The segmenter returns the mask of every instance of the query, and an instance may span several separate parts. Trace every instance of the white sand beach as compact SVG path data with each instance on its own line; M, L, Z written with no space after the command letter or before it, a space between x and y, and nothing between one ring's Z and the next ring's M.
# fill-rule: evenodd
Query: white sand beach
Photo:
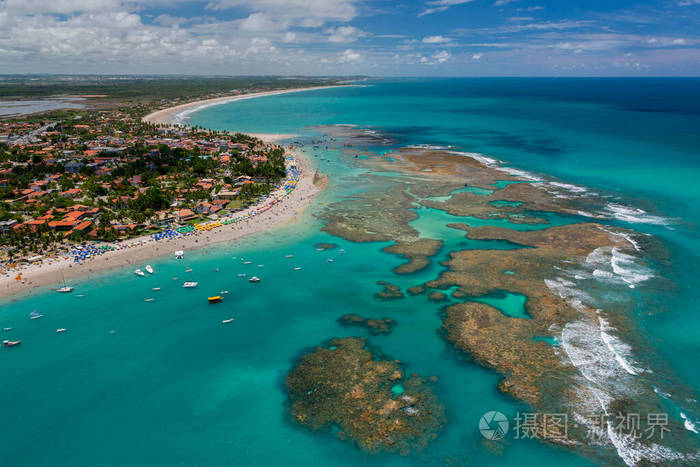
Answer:
M71 279L88 277L111 269L129 266L140 267L149 259L166 256L172 256L176 250L190 250L207 247L219 243L233 241L248 235L262 232L298 219L303 211L322 190L326 185L328 180L326 176L316 177L314 168L302 152L295 148L286 152L291 155L299 173L299 179L294 189L288 193L273 193L257 207L270 205L268 210L239 222L220 226L211 230L204 230L171 239L155 240L150 236L146 236L122 241L119 248L88 259L81 263L75 263L72 257L46 258L37 263L23 265L0 274L0 299L11 297L16 299L50 285L58 286L62 275L69 284ZM203 101L161 110L143 118L154 123L169 123L169 118L184 109L202 105ZM259 139L272 143L295 135L255 134ZM284 92L297 92L303 89L224 98L227 102L245 98L259 97ZM21 274L22 280L16 280L17 274ZM267 203L275 198L279 199L274 203Z

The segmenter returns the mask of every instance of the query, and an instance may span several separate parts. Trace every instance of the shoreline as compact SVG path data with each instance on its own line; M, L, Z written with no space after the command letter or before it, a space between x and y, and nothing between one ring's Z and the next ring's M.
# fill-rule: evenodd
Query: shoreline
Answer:
M173 117L182 113L192 113L207 107L224 104L241 100L300 92L344 87L339 85L328 85L302 88L298 88L252 93L198 100L155 111L143 117L140 121L148 123L173 125ZM263 134L269 137L278 140L284 138L279 135L273 134ZM281 135L285 137L288 135Z
M219 226L210 230L200 230L188 235L171 239L155 240L149 235L126 240L120 243L123 247L88 259L82 263L75 263L71 257L47 258L38 263L24 265L0 275L0 302L15 301L30 295L49 291L45 288L52 285L59 286L61 275L68 281L75 279L85 280L109 271L129 266L142 267L147 261L172 255L178 250L190 251L232 241L279 227L298 220L313 200L327 186L327 176L316 177L317 173L310 160L299 148L286 149L292 158L291 165L296 165L299 175L295 187L283 197L275 197L284 191L282 187L267 197L262 203L236 213L236 217L253 212L264 206L269 207L266 211L237 222ZM288 92L322 89L317 87L227 97L195 102L157 111L146 116L142 121L170 124L169 117L186 109L200 106L213 100L221 103ZM275 143L296 136L284 134L252 133L251 135L269 143ZM271 199L277 199L276 203L264 204ZM19 272L23 280L14 279Z

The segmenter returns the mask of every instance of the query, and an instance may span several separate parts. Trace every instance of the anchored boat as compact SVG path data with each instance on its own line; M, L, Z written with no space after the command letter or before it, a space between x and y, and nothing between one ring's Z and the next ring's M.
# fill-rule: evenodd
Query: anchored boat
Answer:
M191 281L187 281L183 283L182 287L185 288L195 288L198 286L198 282Z
M215 296L208 297L208 301L210 304L219 303L223 301L223 298L219 295Z

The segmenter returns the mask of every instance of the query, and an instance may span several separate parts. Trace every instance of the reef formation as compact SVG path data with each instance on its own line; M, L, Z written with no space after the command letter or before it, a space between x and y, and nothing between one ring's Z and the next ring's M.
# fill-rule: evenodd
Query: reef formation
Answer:
M388 359L367 349L365 339L351 337L331 340L327 346L319 347L301 357L286 378L290 414L293 421L313 430L330 430L334 427L338 428L337 435L339 439L350 439L361 449L368 452L396 452L405 455L422 450L437 437L446 421L443 406L426 380L417 376L406 376L398 361Z

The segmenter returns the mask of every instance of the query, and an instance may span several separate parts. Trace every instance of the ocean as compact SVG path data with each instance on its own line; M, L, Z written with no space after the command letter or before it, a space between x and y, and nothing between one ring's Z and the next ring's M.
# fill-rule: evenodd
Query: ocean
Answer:
M13 327L2 338L22 338L23 346L0 351L0 421L0 462L15 466L220 465L582 465L630 462L629 447L614 447L614 457L597 457L537 440L514 438L514 429L499 443L486 442L479 429L479 419L488 411L502 412L511 422L529 407L497 390L500 376L451 346L439 332L444 306L421 295L390 301L375 298L381 280L407 288L436 278L452 250L487 247L446 226L455 219L441 211L418 207L412 225L422 236L444 240L444 246L425 269L403 276L391 271L405 261L382 250L389 242L354 243L322 231L326 207L382 185L382 176L371 177L356 159L341 157L342 139L317 144L325 130L342 124L384 143L366 150L381 153L408 146L435 147L497 160L535 180L552 179L567 197L596 192L605 199L606 224L630 228L658 239L668 252L643 266L618 256L614 272L625 281L590 290L608 304L630 303L637 327L632 336L600 332L610 352L596 354L596 366L636 372L663 394L657 403L672 419L684 421L692 450L700 451L700 364L696 356L700 350L699 238L700 200L700 79L374 79L343 88L285 94L208 107L187 116L187 124L244 132L298 134L316 168L330 176L330 184L304 215L303 221L229 244L186 253L185 261L169 257L151 262L157 272L142 279L126 268L77 284L74 294L45 293L1 304L0 328ZM433 389L445 406L447 424L423 452L408 455L364 453L351 442L337 439L332 429L313 432L290 421L284 379L300 356L335 337L358 336L405 366L405 372L438 377ZM391 335L370 335L364 329L340 326L336 320L348 313L395 319L398 323ZM616 383L615 372L588 374L599 388ZM579 220L552 214L538 229ZM220 305L207 305L206 296L228 291ZM181 289L182 280L198 280L199 289ZM262 282L251 285L240 273L261 276ZM337 243L337 249L318 251L318 243ZM28 319L34 309L45 315L41 320ZM655 455L673 457L660 445Z

